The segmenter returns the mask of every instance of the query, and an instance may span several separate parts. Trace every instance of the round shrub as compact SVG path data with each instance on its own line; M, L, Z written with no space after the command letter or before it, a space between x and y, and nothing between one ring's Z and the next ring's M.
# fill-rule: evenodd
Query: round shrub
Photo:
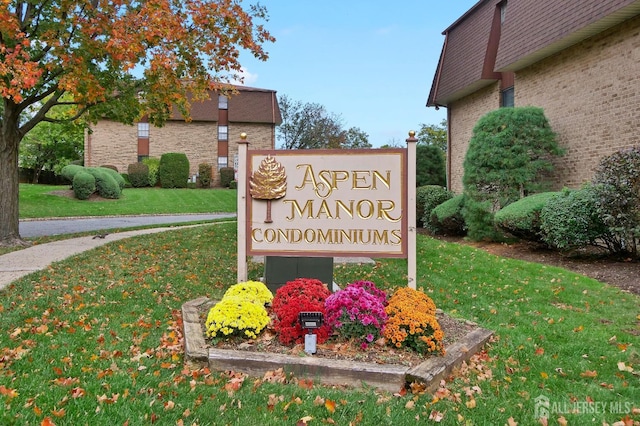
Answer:
M128 169L128 177L130 182L133 187L137 188L149 186L149 166L143 163L140 162L136 163L129 164Z
M444 353L443 339L444 335L435 316L435 304L427 295L420 291L405 287L397 290L390 298L386 311L388 318L383 334L388 343L398 348L409 348L421 354L436 352Z
M298 319L299 313L308 311L326 313L325 308L325 301L331 294L327 288L319 279L299 278L288 282L277 290L272 302L272 307L276 317L274 321L274 328L278 335L280 342L286 345L297 343L303 343L304 330L302 328ZM330 327L325 323L319 329L315 330L317 337L317 342L322 343L326 341L330 332Z
M189 162L185 153L166 153L161 156L158 172L160 183L163 188L186 188L189 177Z
M102 165L99 167L103 168L107 168L116 172L118 172L118 171L117 167L113 165L108 165L108 164L106 165Z
M550 246L562 250L571 250L591 245L598 246L600 241L606 242L608 238L608 229L601 219L597 210L597 195L592 186L586 186L579 190L564 190L559 194L549 199L540 214L542 232L544 241Z
M219 302L209 311L205 324L207 336L215 338L220 334L223 336L241 336L255 339L264 328L269 324L270 320L267 311L263 305L241 296L229 296L224 298Z
M83 171L86 169L84 167L79 165L70 164L64 167L63 167L61 171L60 170L60 175L64 177L66 179L72 184L75 174L81 171Z
M111 173L106 171L110 169L100 168L86 168L87 172L93 175L96 181L96 187L98 191L99 195L105 198L116 199L120 198L121 193L121 189L119 185L114 178Z
M160 161L160 159L153 157L149 157L147 158L143 158L142 163L147 165L149 169L149 185L152 187L156 186L158 179L158 172Z
M201 187L205 188L209 188L211 184L212 180L213 173L213 169L211 165L207 163L200 163L199 166L199 180Z
M640 243L640 145L630 148L618 151L602 159L594 175L593 182L597 196L597 205L600 216L610 232L612 237L610 249L615 252L623 252L637 257Z
M428 229L435 234L454 235L464 235L466 232L466 225L462 213L465 201L465 196L460 194L442 203L433 209L428 222Z
M247 282L239 283L231 286L224 294L223 298L237 296L264 305L271 302L274 296L264 283L256 281L249 281Z
M387 318L385 311L385 293L380 294L372 283L363 284L362 282L347 285L345 288L330 295L325 301L326 317L326 323L336 331L342 338L358 340L362 349L366 349L371 343L380 338Z
M501 229L516 237L531 241L542 242L540 213L547 203L549 199L559 194L559 192L543 192L545 193L536 194L523 198L505 207L497 212L494 217L495 224Z
M433 209L442 203L454 197L454 194L443 186L435 185L424 185L426 186L421 186L416 189L416 212L417 226L428 227L429 219Z
M83 170L75 174L73 180L73 190L76 197L81 200L86 200L92 194L96 191L96 181L93 175Z
M120 173L118 173L117 169L110 167L101 167L98 169L100 169L112 177L119 187L121 192L122 188L123 190L127 182L125 180ZM116 198L119 198L119 194L118 197Z

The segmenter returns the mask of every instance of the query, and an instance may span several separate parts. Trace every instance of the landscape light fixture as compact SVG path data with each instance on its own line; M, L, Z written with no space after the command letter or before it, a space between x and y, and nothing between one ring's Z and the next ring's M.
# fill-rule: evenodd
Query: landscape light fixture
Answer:
M323 323L323 316L322 312L299 312L298 319L302 328L308 331L305 337L305 352L309 354L315 354L317 351L317 335L312 331L321 327Z

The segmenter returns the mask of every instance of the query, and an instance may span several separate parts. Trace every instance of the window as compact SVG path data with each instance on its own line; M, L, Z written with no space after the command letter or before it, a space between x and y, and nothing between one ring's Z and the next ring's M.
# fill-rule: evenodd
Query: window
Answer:
M514 107L515 105L515 91L513 86L510 87L502 90L501 93L501 107Z
M499 4L500 10L500 21L501 25L504 24L505 19L506 15L507 1L505 0Z
M226 157L218 157L218 169L220 169L228 166L228 157L224 156Z
M228 140L228 126L224 125L219 125L218 128L218 140Z
M149 123L141 122L139 123L138 124L138 138L149 138Z
M228 99L227 97L223 95L219 95L218 100L218 108L220 109L224 109L224 110L228 109Z

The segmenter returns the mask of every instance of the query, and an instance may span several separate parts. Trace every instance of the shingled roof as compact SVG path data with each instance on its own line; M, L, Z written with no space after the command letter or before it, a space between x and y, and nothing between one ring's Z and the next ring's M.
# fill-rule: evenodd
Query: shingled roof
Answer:
M256 88L244 86L234 86L238 93L230 96L228 102L229 122L256 123L280 125L282 119L276 95L276 91L272 90ZM214 122L218 121L218 94L212 90L209 95L209 99L201 102L193 102L191 106L191 117L192 121L197 121ZM174 108L171 120L179 121L185 118Z
M511 71L515 72L631 18L640 14L640 0L481 0L443 32L445 40L426 106L444 106L498 80L501 72ZM500 14L500 8L504 6L504 14Z

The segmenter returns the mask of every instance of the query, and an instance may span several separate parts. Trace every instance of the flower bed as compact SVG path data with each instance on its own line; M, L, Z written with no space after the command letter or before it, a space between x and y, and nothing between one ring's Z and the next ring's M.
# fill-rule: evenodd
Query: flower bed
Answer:
M321 281L310 279L297 279L287 283L277 291L271 306L262 304L269 299L270 292L266 295L261 283L242 283L231 287L221 302L216 303L208 313L205 328L215 347L242 350L251 350L284 354L304 354L304 333L297 316L301 312L321 312L326 320L321 327L312 331L317 335L317 353L313 356L390 364L413 365L424 361L426 354L444 354L445 346L458 336L466 335L474 326L442 315L436 316L435 304L425 293L408 288L399 288L388 300L385 292L376 288L374 283L366 281L357 281L332 294ZM448 343L444 336L452 332ZM261 299L255 292L261 292Z

